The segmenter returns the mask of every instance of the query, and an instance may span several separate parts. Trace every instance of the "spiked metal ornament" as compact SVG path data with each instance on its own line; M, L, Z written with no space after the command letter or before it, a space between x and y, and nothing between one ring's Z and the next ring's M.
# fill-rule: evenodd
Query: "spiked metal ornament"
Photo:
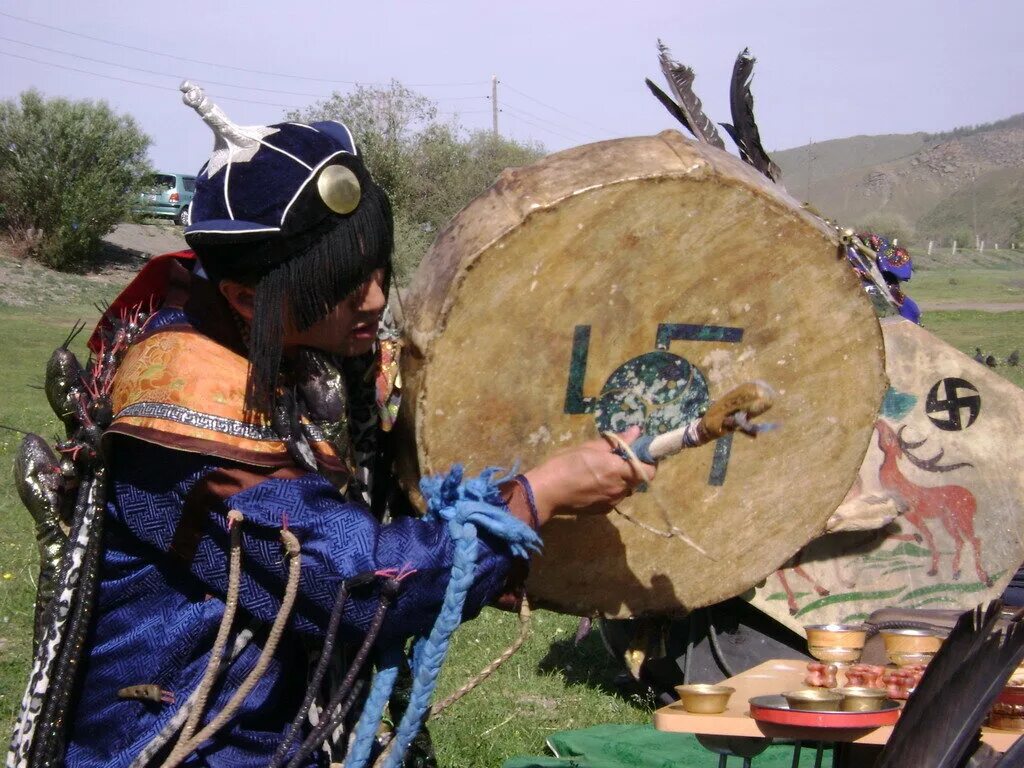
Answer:
M194 109L214 132L215 138L214 150L206 166L206 176L211 179L225 165L249 162L260 148L264 137L277 133L279 129L265 126L239 126L233 123L220 107L214 104L199 85L186 80L179 87L183 94L183 102Z

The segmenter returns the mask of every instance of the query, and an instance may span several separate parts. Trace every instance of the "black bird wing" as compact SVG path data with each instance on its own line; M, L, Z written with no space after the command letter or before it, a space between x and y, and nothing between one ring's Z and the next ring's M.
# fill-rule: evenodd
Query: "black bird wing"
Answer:
M733 121L731 125L723 124L725 129L733 139L739 149L742 159L773 181L780 182L782 177L781 170L772 160L762 145L753 110L753 99L751 87L755 58L750 54L749 49L745 49L737 56L732 75L730 89L730 104Z
M957 768L970 764L978 767L995 765L980 742L980 727L992 704L1014 670L1024 657L1024 624L1019 613L1004 631L997 628L1001 606L1000 601L994 601L983 611L981 606L962 615L930 664L903 712L886 746L875 764L875 768L903 768L907 766L934 768Z
M682 117L670 108L671 112L692 132L699 141L724 149L724 144L714 124L703 111L702 104L693 89L695 74L691 68L681 64L673 59L667 47L659 39L658 44L661 68L668 82ZM657 91L655 95L666 104Z

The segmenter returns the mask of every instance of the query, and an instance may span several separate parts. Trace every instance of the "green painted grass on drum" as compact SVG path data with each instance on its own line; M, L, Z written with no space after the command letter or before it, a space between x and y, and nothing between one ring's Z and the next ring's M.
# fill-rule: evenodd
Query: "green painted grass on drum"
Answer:
M605 653L595 632L576 649L572 641L577 619L541 611L535 612L532 637L520 652L481 687L456 704L431 726L442 766L492 766L513 755L543 753L545 737L554 731L610 722L629 723L650 722L650 703L618 696L612 683L618 667ZM0 372L0 423L53 436L58 426L40 390L31 388L40 385L46 360L76 319L94 320L93 302L114 296L119 280L45 274L37 268L19 266L0 258L0 321L3 361ZM13 720L28 670L37 555L28 516L17 497L9 471L20 436L0 429L0 518L6 531L0 542L0 727L6 732ZM1024 341L1024 313L944 312L926 312L926 327L969 355L977 345L1003 360ZM490 609L457 632L438 690L439 698L460 686L510 643L516 634L516 617ZM1018 385L1024 385L1021 369L1001 366L996 370ZM971 283L980 291L987 277ZM16 285L9 276L20 277Z

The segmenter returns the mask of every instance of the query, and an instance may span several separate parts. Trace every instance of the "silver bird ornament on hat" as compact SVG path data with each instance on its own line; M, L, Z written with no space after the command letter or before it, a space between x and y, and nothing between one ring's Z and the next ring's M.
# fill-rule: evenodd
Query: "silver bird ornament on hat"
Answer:
M261 147L263 138L278 132L279 129L266 126L240 126L233 123L223 110L211 101L201 86L187 80L178 87L183 93L182 102L194 109L212 130L215 136L215 146L206 167L206 174L208 178L212 177L222 168L230 163L242 163L250 161Z

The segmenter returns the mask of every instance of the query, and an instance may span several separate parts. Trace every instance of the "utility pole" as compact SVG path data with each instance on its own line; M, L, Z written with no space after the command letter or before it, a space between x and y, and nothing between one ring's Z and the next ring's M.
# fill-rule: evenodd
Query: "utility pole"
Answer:
M494 136L497 137L499 132L498 125L498 103L497 90L498 80L497 75L492 75L492 131Z
M807 158L808 170L806 182L806 190L805 203L811 203L812 185L814 163L817 158L816 153L812 151L813 139L809 137L807 147Z

